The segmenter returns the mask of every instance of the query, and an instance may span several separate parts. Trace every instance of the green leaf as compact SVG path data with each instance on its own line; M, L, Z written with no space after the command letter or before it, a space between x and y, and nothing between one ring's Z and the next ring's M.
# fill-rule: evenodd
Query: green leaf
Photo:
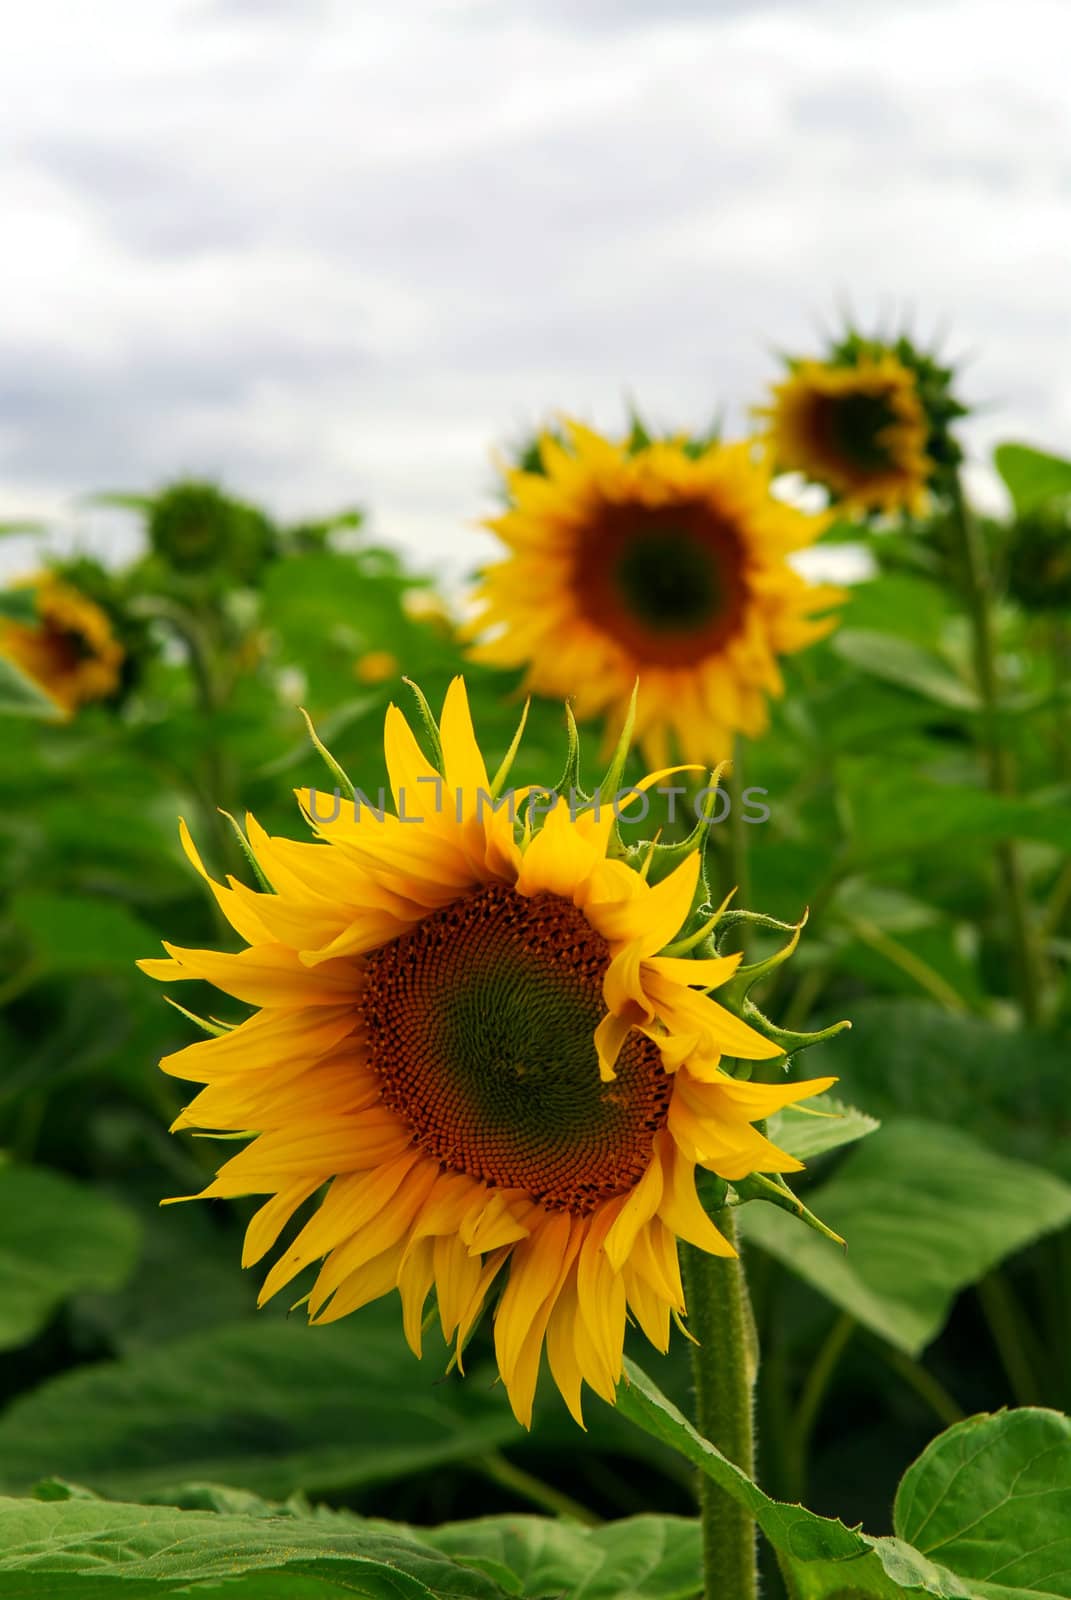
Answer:
M930 1123L905 1119L885 1124L880 1136L853 1152L827 1182L805 1192L808 1205L848 1242L846 1252L812 1233L801 1230L771 1207L748 1206L739 1213L744 1237L767 1250L858 1321L914 1357L939 1334L958 1292L1039 1236L1071 1220L1071 1186L1035 1167L994 1154L964 1132Z
M1071 461L1020 444L1009 443L998 446L994 452L994 463L1011 496L1017 512L1022 515L1049 500L1071 495Z
M812 1112L793 1105L775 1113L767 1120L767 1135L775 1145L806 1163L827 1152L858 1141L876 1130L880 1125L879 1120L828 1095L820 1098Z
M481 1571L453 1560L428 1546L349 1519L246 1516L70 1498L66 1500L0 1500L0 1593L24 1600L106 1600L146 1600L194 1592L204 1600L406 1600L499 1600L504 1590Z
M0 1485L16 1492L57 1471L116 1497L162 1497L177 1485L196 1479L225 1482L279 1499L300 1489L312 1492L349 1489L468 1459L521 1436L500 1388L492 1389L488 1372L443 1380L446 1355L430 1350L421 1364L404 1347L397 1304L384 1301L336 1325L309 1329L302 1321L237 1323L140 1352L119 1363L99 1364L57 1378L15 1401L0 1420Z
M940 657L906 639L876 631L849 629L838 632L831 641L834 652L855 667L885 681L917 693L936 704L955 710L976 711L980 705L976 692L953 673Z
M819 1046L809 1064L816 1074L837 1072L866 1110L884 1120L905 1114L950 1124L975 1135L1005 1153L1043 1165L1071 1182L1071 1140L1068 1136L1067 1047L1063 1037L1001 1027L980 1017L957 1016L926 1002L864 998L852 1004L853 1029L829 1047ZM1017 1069L1017 1063L1029 1063L1029 1073Z
M61 721L61 713L57 705L37 685L34 681L4 657L0 656L0 714L13 715L52 721Z
M798 1506L772 1500L746 1474L699 1434L636 1365L626 1362L626 1377L618 1391L618 1406L640 1427L681 1453L753 1515L759 1528L793 1572L813 1570L820 1576L820 1584L798 1588L805 1600L829 1600L852 1595L889 1597L897 1593L896 1584L940 1597L961 1597L967 1592L951 1574L897 1539L874 1538Z
M20 893L12 898L10 913L13 921L32 943L43 966L53 972L101 971L118 969L133 974L135 961L158 946L158 936L118 901L33 890Z
M626 1362L626 1377L618 1391L618 1407L639 1426L683 1455L749 1511L791 1575L797 1600L887 1600L918 1591L947 1600L1067 1600L1071 1595L1071 1421L1055 1412L1032 1409L971 1418L942 1433L904 1475L897 1496L894 1517L895 1537L874 1537L798 1506L772 1500L695 1429L637 1366Z
M941 1434L903 1476L895 1499L894 1524L897 1534L925 1554L933 1554L968 1581L972 1593L989 1597L1071 1596L1071 1419L1049 1410L1028 1408L969 1418Z
M485 1573L525 1600L569 1594L571 1600L693 1600L700 1580L701 1534L697 1520L672 1515L639 1515L594 1528L542 1516L509 1514L425 1527L362 1518L351 1512L310 1505L303 1496L294 1496L282 1504L219 1484L186 1484L174 1493L171 1503L182 1508L254 1517L290 1517L311 1520L322 1526L362 1528L416 1543ZM95 1497L82 1487L54 1479L35 1486L35 1498Z
M0 1168L0 1214L4 1219L0 1242L0 1350L21 1346L46 1324L58 1306L71 1295L85 1289L112 1289L122 1283L134 1264L139 1232L130 1213L99 1192L53 1172L31 1168L10 1166Z
M884 779L875 776L871 762L864 762L851 784L849 802L854 856L861 862L938 850L950 840L960 842L1015 838L1046 843L1066 849L1068 792L1066 788L1031 800L1006 798L975 788L922 780L912 774L901 773Z
M19 623L32 624L38 620L34 587L28 586L0 590L0 619L5 619Z
M680 1517L643 1515L592 1529L539 1517L519 1516L490 1517L428 1530L407 1530L422 1541L458 1559L511 1575L517 1582L516 1594L530 1600L568 1595L570 1600L693 1600L701 1585L701 1536L698 1522Z

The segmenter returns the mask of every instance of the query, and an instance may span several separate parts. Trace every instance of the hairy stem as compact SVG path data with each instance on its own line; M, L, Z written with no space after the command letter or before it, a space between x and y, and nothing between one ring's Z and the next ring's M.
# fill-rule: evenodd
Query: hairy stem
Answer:
M755 1335L742 1260L713 1257L686 1245L682 1253L690 1330L698 1342L692 1349L696 1421L698 1431L752 1478L754 1473L753 1390L757 1364ZM755 1523L750 1514L704 1474L699 1480L699 1502L703 1535L705 1600L755 1600L758 1590ZM723 1208L712 1219L726 1238L736 1244L736 1224L729 1208Z

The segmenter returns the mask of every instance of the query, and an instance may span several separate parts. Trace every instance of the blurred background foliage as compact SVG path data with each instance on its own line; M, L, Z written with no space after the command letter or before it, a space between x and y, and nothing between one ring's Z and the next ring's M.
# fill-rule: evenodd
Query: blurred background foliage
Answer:
M295 1493L422 1524L511 1509L578 1507L590 1518L694 1511L688 1465L595 1401L582 1436L549 1385L530 1436L519 1430L492 1379L486 1331L476 1338L464 1387L433 1351L412 1362L394 1298L314 1333L276 1308L254 1314L255 1282L236 1266L250 1202L158 1209L161 1197L197 1192L216 1163L216 1147L167 1133L183 1092L155 1063L193 1038L193 1028L132 966L166 935L185 945L223 942L212 903L180 852L175 819L186 816L212 872L249 873L227 813L253 811L270 832L296 832L295 785L329 786L298 708L369 797L382 785L383 711L415 679L434 705L463 666L482 743L493 763L505 752L520 712L515 676L463 663L455 604L368 535L359 510L286 528L212 484L185 482L150 496L109 495L144 523L144 554L122 571L61 562L58 575L106 612L126 654L114 695L64 718L17 667L1 662L0 815L0 1140L5 1227L0 1247L0 1489L21 1495L54 1473L119 1499L195 1505L191 1484L220 1483L279 1501ZM808 1067L840 1076L843 1097L884 1125L852 1148L816 1153L801 1184L804 1201L850 1241L847 1256L772 1208L747 1206L744 1219L763 1362L760 1438L766 1491L884 1533L901 1469L944 1426L969 1412L1030 1403L1071 1410L1071 1105L1067 1088L1071 903L1071 463L1010 443L995 455L1013 510L981 524L994 576L1001 696L996 719L1015 789L997 794L986 779L981 699L954 548L940 519L836 524L826 541L864 547L871 575L854 585L838 632L785 664L787 687L767 736L745 749L746 782L768 790L769 822L750 829L750 905L785 921L811 914L798 954L766 981L762 1009L789 1028L818 1027L848 1015L855 1031L815 1050ZM1043 981L1035 1015L1024 1015L995 849L1018 840ZM518 784L560 772L566 741L561 707L534 702L516 774ZM664 1390L687 1408L688 1366L680 1338L667 1358L640 1357ZM31 618L25 588L1 596L7 621Z

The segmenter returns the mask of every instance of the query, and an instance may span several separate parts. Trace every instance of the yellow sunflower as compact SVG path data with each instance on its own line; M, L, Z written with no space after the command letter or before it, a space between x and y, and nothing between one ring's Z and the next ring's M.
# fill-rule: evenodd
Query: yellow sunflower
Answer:
M608 850L615 826L612 806L587 811L557 799L538 832L509 819L508 793L494 809L461 678L447 692L441 723L442 772L430 765L398 708L388 709L384 744L397 814L349 804L328 822L326 797L298 791L317 842L270 837L249 818L248 839L270 892L209 881L221 909L248 947L235 955L165 946L170 957L140 963L154 978L204 980L257 1010L244 1023L165 1058L164 1071L205 1085L174 1124L250 1140L219 1169L203 1196L269 1196L248 1226L243 1264L259 1262L306 1201L320 1201L266 1275L262 1304L315 1262L320 1268L306 1305L312 1322L327 1323L397 1289L406 1339L419 1357L426 1302L433 1288L444 1338L461 1350L484 1306L495 1295L495 1355L516 1416L527 1426L544 1348L553 1378L579 1421L582 1382L612 1403L629 1315L661 1351L667 1349L671 1319L686 1314L677 1250L679 1239L718 1255L735 1253L701 1208L694 1181L697 1165L730 1179L800 1167L752 1125L775 1109L825 1090L833 1079L771 1085L738 1080L722 1069L722 1054L749 1060L778 1056L778 1048L708 996L737 968L739 955L695 959L664 953L692 909L701 870L698 849L655 885ZM183 843L196 870L208 877L184 826Z
M801 472L824 486L850 510L919 511L925 506L927 486L935 467L926 450L931 427L915 373L887 349L845 363L804 360L793 363L785 380L773 387L773 403L756 413L766 419L766 439L777 470Z
M125 651L114 634L107 612L79 591L48 572L25 580L21 586L35 589L36 622L0 620L0 655L10 660L31 677L67 717L84 704L111 698L120 686Z
M633 449L570 422L564 442L546 434L539 440L543 471L517 469L507 472L508 510L487 523L510 549L510 557L486 570L475 596L478 609L468 631L476 660L526 668L525 689L573 701L578 719L623 716L639 677L636 732L650 765L666 765L672 735L684 760L713 763L729 756L734 732L759 735L767 723L766 696L783 692L777 657L800 649L828 632L836 622L812 616L843 598L839 589L809 584L786 558L816 540L826 523L770 496L769 471L748 444L710 445L694 452L679 442L661 441Z

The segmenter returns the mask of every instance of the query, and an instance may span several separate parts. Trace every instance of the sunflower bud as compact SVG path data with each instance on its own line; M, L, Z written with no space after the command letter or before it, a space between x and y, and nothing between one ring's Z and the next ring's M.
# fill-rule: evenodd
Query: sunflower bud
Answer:
M1044 502L1021 515L1013 523L1008 535L1008 591L1024 610L1038 613L1065 612L1071 605L1071 498Z
M276 542L273 526L259 510L223 495L213 484L190 481L175 484L158 495L152 503L148 523L148 536L154 553L175 573L190 575L219 572L243 583L252 583L274 551Z

